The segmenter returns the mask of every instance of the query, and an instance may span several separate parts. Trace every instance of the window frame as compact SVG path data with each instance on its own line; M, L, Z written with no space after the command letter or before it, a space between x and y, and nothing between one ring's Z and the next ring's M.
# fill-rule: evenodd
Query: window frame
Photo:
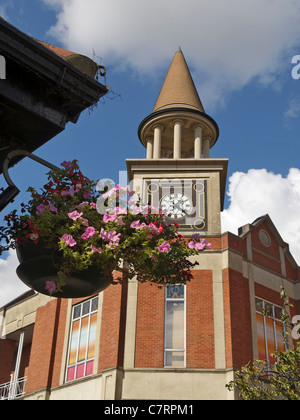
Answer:
M97 314L98 319L99 305L99 296L95 296L91 298L81 302L72 306L72 310L70 323L68 343L68 347L66 363L65 374L65 383L69 383L80 380L92 375L93 372L87 375L86 372L87 366L89 362L95 362L95 353L92 358L88 358L89 342L87 339L87 342L85 352L85 358L79 361L78 359L80 348L81 329L83 320L88 317L88 323L87 336L89 340L90 335L91 325L91 319L92 315ZM79 319L79 324L77 341L76 346L76 359L75 363L69 364L69 359L71 350L72 338L72 330L74 322L78 321ZM82 377L76 378L78 369L78 366L82 365L84 362L84 373ZM74 379L68 380L68 370L73 367L75 367L74 375ZM83 315L83 306L89 301L89 311ZM74 317L75 310L80 306L81 307L79 316L75 318ZM97 305L95 310L92 310L92 302L97 299Z
M186 285L181 284L177 284L171 285L171 284L165 286L165 292L164 290L165 295L164 302L164 359L163 364L164 362L164 368L177 369L182 369L186 368ZM171 302L177 301L180 302L184 302L184 308L183 312L184 320L183 318L184 326L184 348L182 349L167 348L166 344L167 336L167 326L166 322L167 316L167 302ZM174 352L183 352L184 355L183 366L179 367L176 367L167 365L167 354ZM167 291L168 287L175 287L177 286L184 287L184 297L182 298L168 298L167 295Z
M277 331L276 325L277 326L279 322L285 334L286 332L285 326L280 318L276 317L275 308L279 308L281 312L283 309L281 306L258 296L255 296L255 313L262 315L263 319L263 326L264 338L266 358L267 364L269 365L271 364L269 356L271 355L268 349L268 335L267 331L266 318L272 319L273 329L273 337L275 346L277 352L279 348L278 343L276 331ZM272 309L272 314L268 315L265 313L266 309L266 304L270 305ZM263 303L261 312L257 308L257 300ZM287 345L283 340L284 351L287 351ZM257 330L257 321L256 323L256 332ZM282 334L282 331L279 332Z

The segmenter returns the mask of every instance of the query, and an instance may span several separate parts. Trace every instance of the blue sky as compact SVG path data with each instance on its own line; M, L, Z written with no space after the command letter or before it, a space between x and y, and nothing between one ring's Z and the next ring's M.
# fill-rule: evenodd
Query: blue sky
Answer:
M239 226L253 221L261 215L269 213L284 240L289 243L295 257L300 263L300 217L300 172L299 168L300 144L300 81L292 78L292 57L300 54L300 0L169 0L153 0L149 2L136 0L0 0L0 14L13 25L32 37L93 57L93 49L96 54L95 60L107 67L107 83L115 94L114 99L106 98L93 110L84 112L76 125L70 123L64 132L36 151L37 155L57 165L66 160L78 159L83 172L92 179L110 178L118 182L118 172L126 170L126 158L145 158L145 151L137 138L137 128L142 119L151 113L174 53L180 45L188 63L206 112L216 120L220 129L220 139L211 151L211 157L229 158L227 190L225 209L222 216L223 230L230 230L236 233ZM11 208L26 198L25 192L28 186L40 186L45 178L45 168L26 159L10 171L11 177L22 192ZM0 259L0 278L12 276L16 262L14 255ZM10 297L12 291L2 292L2 300Z

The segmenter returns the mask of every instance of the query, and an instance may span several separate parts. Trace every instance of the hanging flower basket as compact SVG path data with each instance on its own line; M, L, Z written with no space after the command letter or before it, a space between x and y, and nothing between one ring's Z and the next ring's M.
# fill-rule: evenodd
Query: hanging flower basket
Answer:
M7 226L0 227L0 253L16 247L20 264L17 270L17 276L28 286L41 293L64 298L86 297L101 291L110 285L135 277L141 282L148 281L159 285L185 283L192 278L192 268L198 263L191 263L189 257L197 254L211 245L197 235L187 241L178 232L178 225L167 223L161 211L148 206L143 207L141 203L136 201L134 192L127 187L116 186L110 189L106 185L102 188L82 174L76 161L62 163L62 169L53 170L48 173L48 182L39 192L29 187L31 198L27 204L21 203L21 216L14 210L4 218Z
M20 264L17 268L16 272L19 278L30 288L42 294L49 295L59 298L77 298L90 296L98 293L106 289L111 283L100 269L96 266L90 266L87 270L79 271L69 274L64 281L65 285L61 291L53 291L54 285L58 284L60 280L58 275L59 267L62 263L62 257L57 254L49 252L44 246L42 242L35 244L29 242L24 245L16 247L17 256Z

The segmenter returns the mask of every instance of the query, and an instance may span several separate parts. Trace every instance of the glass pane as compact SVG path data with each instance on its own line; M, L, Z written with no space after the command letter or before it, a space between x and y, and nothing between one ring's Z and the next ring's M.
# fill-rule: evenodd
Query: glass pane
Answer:
M281 320L282 308L276 306L274 307L275 313L275 318L279 320Z
M167 349L184 349L184 302L178 301L166 301L166 312L165 329L166 340L165 344Z
M88 301L84 303L83 306L82 316L87 315L90 311L90 301Z
M265 303L265 307L264 312L265 316L271 317L273 316L272 305L266 302Z
M258 354L259 352L258 358L261 360L266 360L266 356L265 339L264 329L263 316L260 314L256 314L257 328L258 349Z
M80 335L79 352L78 357L78 361L81 361L86 359L87 342L88 338L88 333L89 317L86 317L82 319Z
M282 329L283 331L283 325L281 323L277 322L276 323L276 330L277 348L278 351L285 351L285 348L283 334Z
M92 300L91 312L97 311L98 309L98 297Z
M78 365L77 368L76 379L84 377L85 363Z
M184 352L168 352L168 351L164 354L166 354L165 366L168 367L184 367Z
M71 381L74 380L75 376L75 365L74 367L68 368L67 375L67 381Z
M183 299L184 297L184 285L176 285L174 286L167 286L167 298L178 298Z
M262 300L257 298L255 302L256 304L256 311L262 313L263 311L263 302Z
M70 351L69 356L68 365L71 365L76 363L77 350L79 333L79 330L80 320L73 322L71 334L70 345Z
M265 318L266 324L267 340L268 350L268 354L270 362L273 364L277 361L276 360L274 357L271 357L271 353L274 353L276 350L275 340L274 333L274 324L273 320L269 318Z
M91 315L90 326L89 336L88 345L88 352L87 359L90 359L94 357L95 350L96 336L97 317L97 313L93 313L95 314Z
M76 318L80 317L81 313L81 305L80 305L78 306L77 306L74 308L73 319L78 319Z
M93 367L94 361L89 361L91 362L87 362L86 365L86 376L93 374Z

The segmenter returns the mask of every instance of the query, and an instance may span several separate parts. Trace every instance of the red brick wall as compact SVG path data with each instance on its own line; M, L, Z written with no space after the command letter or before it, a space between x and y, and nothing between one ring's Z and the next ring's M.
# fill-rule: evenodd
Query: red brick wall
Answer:
M280 260L280 256L279 247L278 243L276 239L273 235L269 228L267 221L263 221L257 228L252 230L251 235L252 246L257 249L279 260ZM269 247L265 247L261 242L259 238L259 231L263 229L270 234L271 240L271 244Z
M252 246L254 249L252 251L253 262L258 264L271 270L281 275L281 267L279 246L277 241L270 230L267 221L263 221L257 228L252 230L251 235ZM271 244L269 247L265 247L261 242L259 238L259 233L262 229L269 233L271 240ZM266 255L263 255L256 251L260 251Z
M51 375L51 387L59 386L59 382L62 363L64 367L67 361L62 359L64 344L65 340L66 322L68 307L68 300L62 299L60 303L59 320L56 330L56 337L54 337L53 356L53 365Z
M295 281L297 280L297 272L299 269L297 270L296 268L292 267L290 263L286 257L285 258L286 276L288 278Z
M0 384L2 384L10 381L10 376L13 365L12 367L14 353L16 345L15 341L14 341L7 339L0 339Z
M118 284L119 285L112 285L104 291L101 328L99 363L99 372L106 369L118 366L122 367L123 365L126 318L127 288L127 284L122 285Z
M269 269L281 275L281 263L273 260L272 259L267 257L267 256L262 255L254 250L252 250L252 252L253 262L264 267Z
M21 361L19 373L19 378L21 378L27 376L29 364L31 349L31 343L28 344L23 346Z
M246 241L243 237L243 239L229 232L228 232L224 234L223 234L221 240L222 238L222 249L232 248L243 255L243 257L247 258L247 248Z
M186 294L186 356L187 368L214 368L214 335L213 302L212 271L193 271L194 278L191 282L187 283ZM144 283L139 285L138 298L137 321L135 362L135 367L152 368L163 368L164 364L164 340L165 296L164 289L160 289L156 286Z
M223 269L224 295L225 326L226 354L227 368L240 368L251 360L253 359L252 344L251 316L250 307L250 297L248 280L243 277L242 274L232 269Z
M51 386L53 363L54 363L56 340L56 334L59 322L60 309L61 303L61 299L56 299L51 301L45 306L38 308L36 315L36 320L35 324L28 371L28 378L26 386L26 393L30 393L39 390L44 389Z
M164 288L160 289L155 285L151 285L147 283L141 283L138 288L137 324L136 331L136 342L135 363L135 367L152 368L163 368L164 360Z
M186 329L187 333L186 340L186 356L187 368L214 368L215 364L214 333L213 300L212 271L199 270L193 272L194 277L192 281L186 285L186 320L187 318Z
M255 283L255 296L256 296L269 301L277 305L281 306L283 305L283 301L280 296L280 293L266 287L262 285Z

